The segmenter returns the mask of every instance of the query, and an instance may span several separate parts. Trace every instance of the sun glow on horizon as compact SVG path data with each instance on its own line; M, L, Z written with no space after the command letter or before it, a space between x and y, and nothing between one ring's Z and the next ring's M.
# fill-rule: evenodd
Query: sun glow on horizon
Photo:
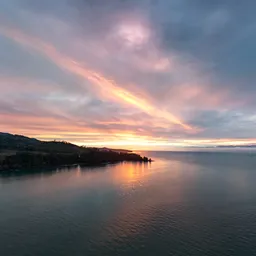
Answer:
M232 92L230 80L220 84L208 62L201 61L200 56L189 55L177 50L173 40L167 48L162 40L166 40L158 26L145 12L123 12L97 21L95 28L88 26L83 22L84 30L77 34L73 26L59 20L42 20L42 32L29 28L24 24L16 24L6 19L0 26L0 36L7 48L4 64L12 66L13 71L4 70L0 76L1 95L0 100L0 130L48 141L52 140L67 141L82 146L121 148L144 150L148 149L197 148L256 145L256 141L254 128L256 123L251 96L238 95L238 84ZM53 28L47 31L46 22L54 22ZM98 27L102 21L106 22L102 28Z
M157 138L150 136L141 136L134 134L128 133L110 134L112 135L102 133L91 133L87 134L87 140L71 139L70 142L80 146L95 147L107 147L121 149L119 148L134 150L153 150L151 149L160 150L184 150L190 148L215 148L221 146L235 146L235 147L251 145L256 145L256 139L253 138L249 139L185 139L173 139L167 140L163 138ZM39 139L48 140L54 139L58 139L58 136L51 138L44 136L38 136ZM95 136L98 136L98 140L95 139ZM91 141L88 137L92 136ZM109 135L111 138L105 138Z

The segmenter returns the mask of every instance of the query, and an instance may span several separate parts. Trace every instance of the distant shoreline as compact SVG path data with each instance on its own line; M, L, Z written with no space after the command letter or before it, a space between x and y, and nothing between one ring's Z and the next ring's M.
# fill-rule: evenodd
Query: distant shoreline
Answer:
M151 158L143 157L129 150L120 149L98 148L92 148L82 147L66 142L53 141L47 142L34 139L19 135L15 135L4 133L0 133L0 171L16 170L28 168L41 168L49 166L65 166L76 165L91 166L128 161L131 162L152 162Z
M13 171L21 171L25 169L29 169L40 168L40 169L45 168L60 168L76 166L86 167L103 166L110 164L115 164L123 162L131 162L146 163L154 161L149 158L145 157L141 157L140 155L134 154L128 154L124 153L117 156L121 159L114 158L116 157L110 154L110 159L106 160L101 158L97 159L92 159L85 157L84 156L80 162L75 162L79 156L75 155L49 154L51 155L45 154L40 154L36 153L36 154L29 152L17 152L16 154L6 157L0 164L0 172ZM75 159L73 163L71 159ZM59 160L52 160L57 159Z
M121 161L123 162L112 162L89 164L78 164L60 165L56 165L48 166L50 165L42 166L38 166L26 167L15 169L0 169L0 177L8 176L13 175L33 174L40 173L55 172L59 170L61 171L64 170L70 170L74 168L78 168L85 169L103 168L108 166L115 165L122 163L126 163L131 162L129 163L147 164L151 162L126 161Z

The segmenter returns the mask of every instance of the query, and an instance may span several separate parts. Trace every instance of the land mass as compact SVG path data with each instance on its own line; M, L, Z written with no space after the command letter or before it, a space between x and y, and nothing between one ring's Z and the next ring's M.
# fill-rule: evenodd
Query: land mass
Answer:
M99 148L80 146L64 141L42 141L20 135L15 135L7 133L0 133L0 171L11 170L18 170L26 168L53 166L72 165L76 164L83 165L93 165L122 162L124 161L143 162L151 162L152 160L146 157L143 157L128 150L121 149Z

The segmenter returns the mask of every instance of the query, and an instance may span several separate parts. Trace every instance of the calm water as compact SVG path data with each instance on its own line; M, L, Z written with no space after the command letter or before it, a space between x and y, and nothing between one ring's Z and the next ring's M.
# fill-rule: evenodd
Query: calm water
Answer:
M76 168L64 169L32 174L0 176L0 255L7 256L44 256L117 255L146 256L150 255L215 256L235 255L251 256L256 255L256 154L238 153L181 153L159 152L147 154L158 160L151 164L137 164L127 163L95 168Z

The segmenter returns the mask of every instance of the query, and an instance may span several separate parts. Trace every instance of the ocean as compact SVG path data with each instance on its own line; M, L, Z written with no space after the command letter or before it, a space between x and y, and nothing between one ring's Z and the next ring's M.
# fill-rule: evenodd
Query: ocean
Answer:
M49 170L37 170L33 173L27 172L5 173L0 175L0 256L78 256L82 255L141 256L171 255L178 256L252 256L256 254L256 153L247 151L239 152L143 152L147 156L152 157L155 161L151 163L123 163L98 167L79 167L75 166Z

